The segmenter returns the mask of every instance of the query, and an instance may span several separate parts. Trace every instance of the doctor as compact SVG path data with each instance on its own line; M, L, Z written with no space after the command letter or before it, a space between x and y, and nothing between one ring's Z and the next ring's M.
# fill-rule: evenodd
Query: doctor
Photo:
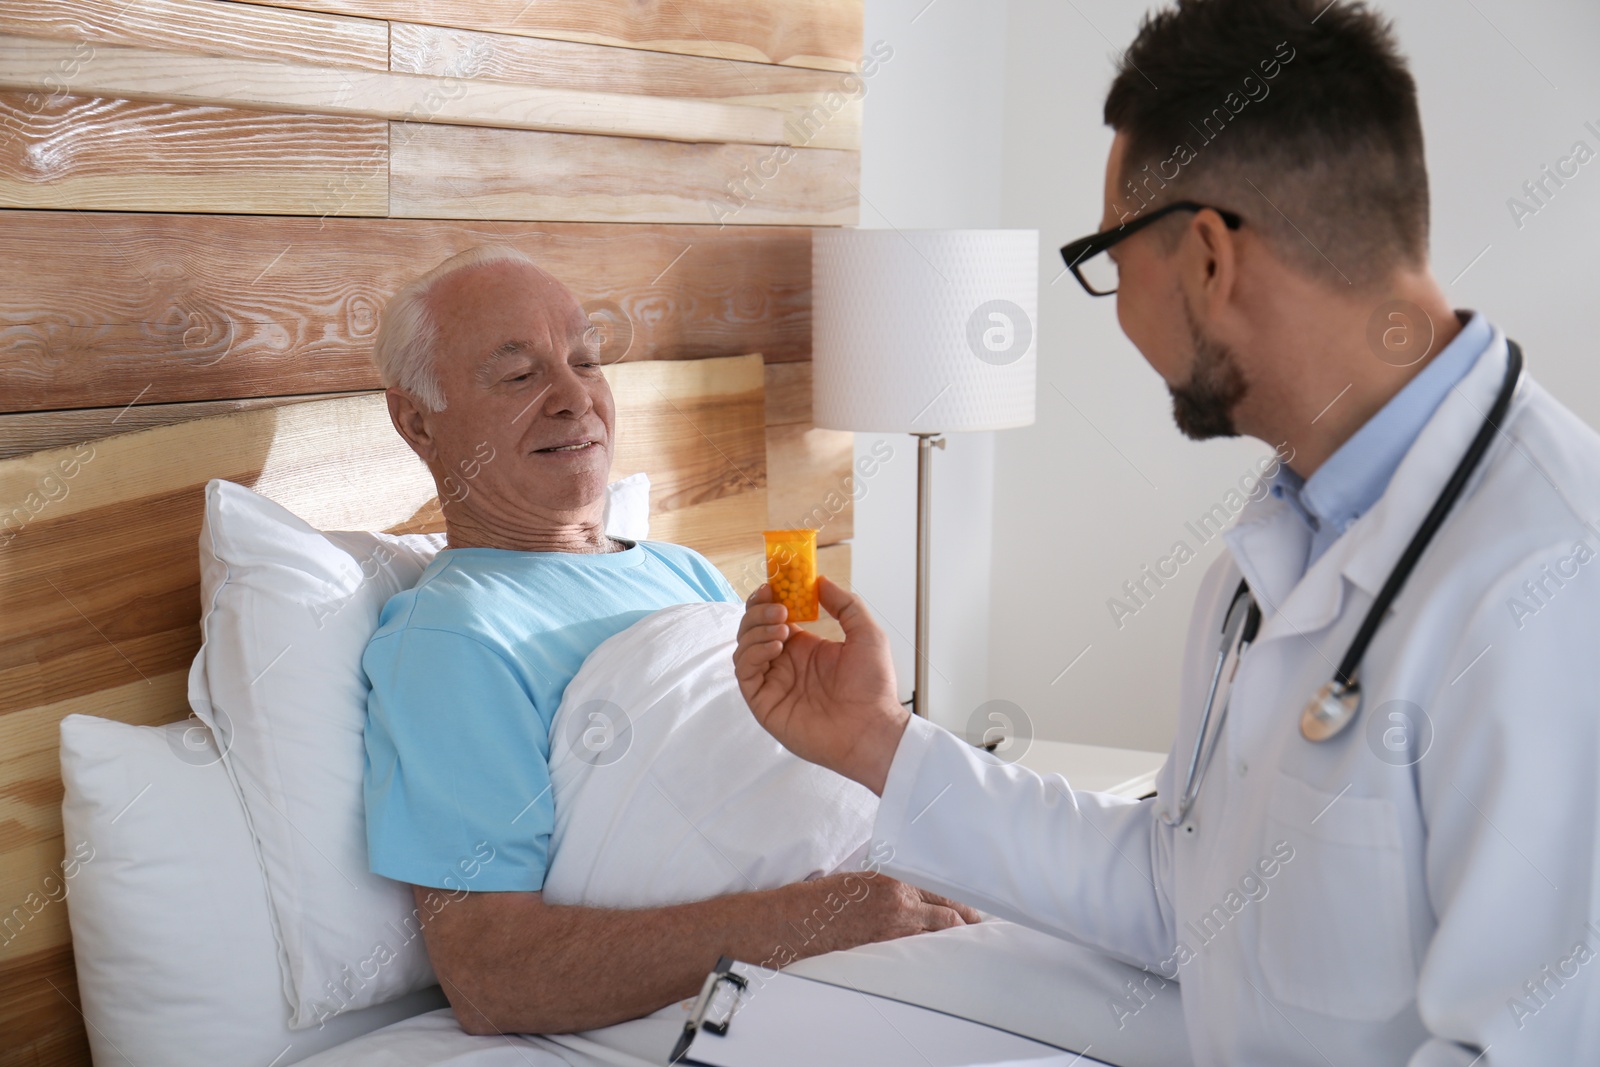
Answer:
M882 794L875 832L892 850L893 876L1147 967L1144 984L1103 1006L1129 1027L1152 998L1179 995L1197 1064L1479 1065L1600 1063L1600 438L1527 375L1517 346L1480 314L1453 311L1427 266L1428 192L1415 85L1384 21L1361 4L1323 0L1185 0L1145 22L1109 92L1104 115L1114 131L1100 232L1062 250L1085 289L1115 294L1120 325L1171 390L1177 426L1193 439L1250 434L1284 458L1267 493L1245 507L1199 591L1182 666L1178 731L1154 798L1136 802L1088 792L997 761L899 705L887 641L858 599L824 580L821 599L847 635L837 644L789 627L764 586L749 603L734 662L752 712L785 746Z

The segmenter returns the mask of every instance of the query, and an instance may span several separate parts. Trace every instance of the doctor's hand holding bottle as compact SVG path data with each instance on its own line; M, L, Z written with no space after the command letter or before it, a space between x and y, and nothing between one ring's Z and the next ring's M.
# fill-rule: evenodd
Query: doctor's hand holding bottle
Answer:
M748 599L732 662L743 695L759 723L792 753L854 780L881 796L895 752L911 713L900 704L888 641L861 599L821 576L817 582L821 606L842 624L845 642L829 641L786 622L787 609L773 601L772 589L764 584Z

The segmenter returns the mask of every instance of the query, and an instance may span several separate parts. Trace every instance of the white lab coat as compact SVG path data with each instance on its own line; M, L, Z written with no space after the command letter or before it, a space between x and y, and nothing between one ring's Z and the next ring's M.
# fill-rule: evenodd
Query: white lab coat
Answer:
M924 720L913 719L892 763L874 832L892 851L887 873L1150 968L1150 978L1120 1001L1081 1006L1137 1027L1141 1002L1178 993L1160 977L1176 975L1196 1065L1478 1065L1600 1063L1600 438L1526 375L1499 435L1370 646L1360 672L1365 696L1359 718L1339 737L1317 745L1299 734L1299 709L1332 674L1377 592L1488 412L1507 367L1505 337L1497 330L1490 348L1432 417L1379 500L1300 578L1309 535L1284 504L1271 496L1247 506L1199 591L1182 670L1178 732L1155 799L1135 802L1082 791L989 758ZM1162 825L1155 814L1180 793L1227 607L1242 574L1261 603L1264 620L1236 678L1230 715L1186 832ZM1411 701L1432 721L1432 743L1388 714Z

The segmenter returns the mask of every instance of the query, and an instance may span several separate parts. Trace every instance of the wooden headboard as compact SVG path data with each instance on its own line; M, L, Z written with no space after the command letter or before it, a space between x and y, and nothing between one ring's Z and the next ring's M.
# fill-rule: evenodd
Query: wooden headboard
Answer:
M758 528L819 525L827 572L848 575L851 437L814 429L810 411L810 227L855 224L861 112L863 0L76 0L17 0L0 5L0 603L0 1065L88 1064L64 904L32 908L62 857L56 723L72 711L152 724L185 717L184 674L198 645L197 540L201 487L212 476L248 483L323 526L426 530L438 521L432 488L383 417L370 352L382 304L405 281L461 249L485 242L513 244L565 282L609 336L620 416L616 475L646 468L654 481L653 535L700 547L741 587L757 579Z

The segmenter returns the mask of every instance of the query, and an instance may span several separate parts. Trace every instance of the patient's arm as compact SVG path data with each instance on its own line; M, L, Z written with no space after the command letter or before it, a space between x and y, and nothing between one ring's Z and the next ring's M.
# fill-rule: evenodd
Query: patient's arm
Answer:
M462 1027L469 1033L523 1032L550 1033L589 1029L641 1016L698 993L704 978L722 954L771 967L832 950L980 921L971 909L882 875L855 873L673 906L628 910L544 904L541 893L475 892L451 899L432 888L413 886L429 958Z

